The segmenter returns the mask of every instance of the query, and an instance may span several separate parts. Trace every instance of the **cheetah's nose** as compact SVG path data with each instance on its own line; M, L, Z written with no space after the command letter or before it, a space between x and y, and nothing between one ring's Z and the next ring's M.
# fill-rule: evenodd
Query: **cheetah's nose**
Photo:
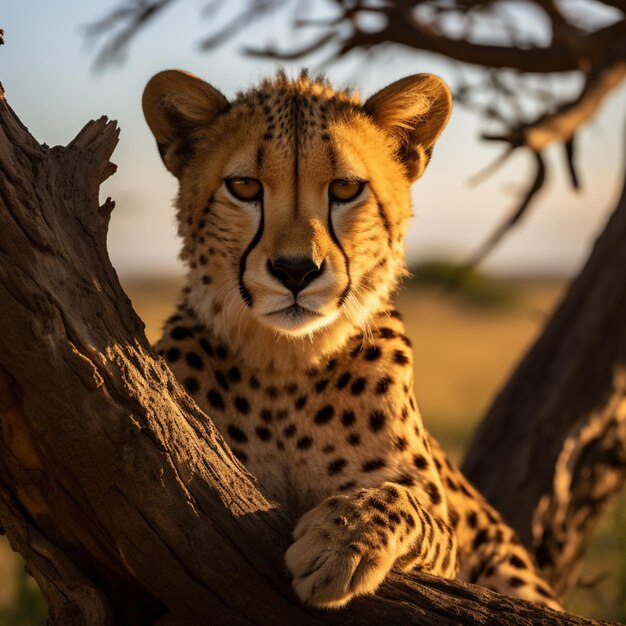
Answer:
M290 258L280 257L273 262L268 259L267 265L270 273L274 276L295 295L303 289L323 272L324 268L324 264L318 265L312 259L306 258Z

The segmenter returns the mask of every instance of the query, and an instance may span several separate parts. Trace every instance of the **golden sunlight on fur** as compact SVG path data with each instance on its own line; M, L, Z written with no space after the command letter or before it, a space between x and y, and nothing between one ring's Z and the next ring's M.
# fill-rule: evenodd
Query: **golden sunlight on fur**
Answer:
M439 78L424 73L398 80L362 103L355 93L334 90L323 78L310 78L305 72L292 81L283 72L229 101L218 90L191 74L169 70L153 76L144 93L144 112L166 166L178 179L177 217L187 275L177 312L168 321L157 348L193 398L213 420L236 455L255 476L266 493L300 517L285 560L300 600L319 607L339 608L358 595L373 593L392 569L417 569L448 578L457 577L559 609L559 604L514 533L450 461L424 427L414 396L411 344L391 300L399 280L405 275L404 238L411 211L410 186L424 171L451 112L450 91Z

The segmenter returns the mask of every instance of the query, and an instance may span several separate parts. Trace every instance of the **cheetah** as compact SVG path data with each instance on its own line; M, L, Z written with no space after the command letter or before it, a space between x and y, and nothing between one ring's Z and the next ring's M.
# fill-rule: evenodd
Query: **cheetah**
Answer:
M169 69L151 78L143 94L143 110L165 166L178 179L177 220L187 274L178 309L166 324L157 349L198 405L210 416L234 452L270 497L286 506L298 519L285 559L297 595L304 603L329 609L342 607L356 596L373 593L391 570L417 569L447 578L458 578L560 610L558 601L513 531L462 474L425 429L414 397L411 344L392 302L393 292L405 274L404 237L411 212L410 187L422 174L451 112L451 95L445 83L434 75L420 74L400 79L362 102L356 93L333 89L325 79L304 73L292 80L283 71L229 101L219 90L192 74Z

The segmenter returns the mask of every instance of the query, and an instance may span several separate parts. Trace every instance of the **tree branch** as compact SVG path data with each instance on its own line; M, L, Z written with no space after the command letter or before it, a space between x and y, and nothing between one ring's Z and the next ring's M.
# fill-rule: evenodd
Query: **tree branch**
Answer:
M492 406L477 432L463 467L464 471L518 532L526 545L533 551L548 580L561 592L573 584L578 574L579 563L590 536L590 530L613 497L620 491L626 477L626 334L623 324L626 313L626 182L621 198L580 275L575 280L536 344L531 349Z

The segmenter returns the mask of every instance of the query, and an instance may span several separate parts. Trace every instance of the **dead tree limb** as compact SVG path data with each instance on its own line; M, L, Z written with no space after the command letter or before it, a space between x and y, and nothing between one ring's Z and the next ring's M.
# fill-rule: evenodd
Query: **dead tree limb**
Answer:
M48 148L38 144L0 97L0 431L0 524L40 585L49 604L52 625L163 624L429 624L590 624L594 622L495 594L478 587L421 576L393 576L376 597L353 602L347 610L324 613L301 606L291 592L282 561L293 521L281 507L267 500L229 450L207 416L200 411L151 348L108 259L105 239L112 202L98 203L99 186L116 168L108 161L118 139L116 125L104 119L89 123L67 147Z
M608 503L622 489L626 473L626 181L622 194L589 259L540 337L501 392L479 428L464 464L464 471L516 529L526 544L532 549L550 581L560 593L576 582L582 556L596 522Z

